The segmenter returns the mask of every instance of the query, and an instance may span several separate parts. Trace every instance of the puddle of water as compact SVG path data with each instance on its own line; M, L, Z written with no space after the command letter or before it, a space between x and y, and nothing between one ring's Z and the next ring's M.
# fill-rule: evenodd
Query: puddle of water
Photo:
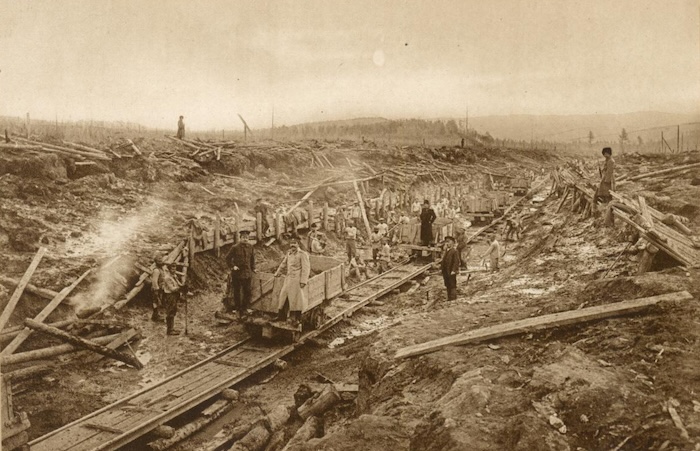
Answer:
M384 316L381 316L376 318L369 318L356 325L355 328L349 330L343 333L343 335L332 340L328 345L328 349L333 349L344 344L347 341L353 338L359 337L367 334L381 328L386 327L391 324L388 317Z

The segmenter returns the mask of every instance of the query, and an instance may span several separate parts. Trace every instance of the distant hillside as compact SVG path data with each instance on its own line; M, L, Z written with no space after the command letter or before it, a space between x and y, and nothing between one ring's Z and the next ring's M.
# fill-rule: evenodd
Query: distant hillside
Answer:
M676 126L681 124L681 132L689 131L696 133L700 125L700 113L692 114L679 114L656 112L637 112L639 113L588 115L549 115L545 116L529 115L489 116L469 118L469 127L481 133L489 133L496 138L528 141L535 140L570 142L577 140L586 141L590 130L594 134L594 141L616 141L622 129L625 128L631 140L636 140L638 135L644 140L658 140L663 129L667 140L670 132L676 133Z

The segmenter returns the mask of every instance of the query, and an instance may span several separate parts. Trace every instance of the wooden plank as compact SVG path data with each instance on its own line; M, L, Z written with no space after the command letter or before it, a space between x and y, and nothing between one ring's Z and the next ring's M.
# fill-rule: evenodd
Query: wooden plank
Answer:
M43 247L41 247L36 254L30 265L24 274L0 316L0 330L4 329L20 298L25 288L47 250Z
M648 210L646 202L644 196L638 195L638 202L641 216L642 216L646 224L646 229L650 231L654 230L654 223L649 210Z
M416 345L405 347L397 351L395 358L404 358L433 352L448 346L470 344L492 339L549 328L579 323L636 312L664 301L680 301L693 299L692 295L686 291L681 291L656 296L568 311L519 320L493 326L482 328Z
M48 304L42 309L40 313L35 316L34 320L43 324L44 321L73 290L92 270L88 269L77 279L70 285L65 288ZM29 327L25 327L12 342L10 342L4 350L0 354L0 356L10 355L31 335L32 331Z

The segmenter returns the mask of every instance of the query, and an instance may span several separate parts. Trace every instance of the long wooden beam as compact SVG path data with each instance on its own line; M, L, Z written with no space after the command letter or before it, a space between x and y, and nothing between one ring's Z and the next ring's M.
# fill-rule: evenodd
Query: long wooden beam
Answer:
M143 364L134 356L125 354L94 342L68 333L56 328L29 319L25 319L25 324L29 327L37 331L57 338L69 344L89 350L123 362L134 367L139 369L143 368Z
M395 358L404 358L433 352L448 346L472 344L487 340L544 329L574 324L637 312L664 301L683 301L693 299L692 295L686 291L680 291L661 295L574 310L562 312L514 321L474 330L464 333L450 336L424 343L402 348L396 353Z
M53 357L81 350L81 348L70 344L64 344L31 351L18 353L6 356L0 356L0 366L4 367L4 366ZM109 335L90 339L95 343L102 344L107 344L117 338L120 334Z
M92 270L88 269L78 278L71 284L65 288L48 304L44 307L40 313L35 316L34 321L42 323L61 303L73 290ZM25 327L3 350L0 354L0 356L10 355L31 335L32 329Z
M43 247L41 247L36 254L30 265L24 274L0 316L0 330L2 330L7 324L25 288L47 250Z

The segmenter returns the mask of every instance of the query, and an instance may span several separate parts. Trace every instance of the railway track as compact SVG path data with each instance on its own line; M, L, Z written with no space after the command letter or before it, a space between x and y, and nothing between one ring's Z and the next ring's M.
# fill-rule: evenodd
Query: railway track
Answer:
M236 343L213 356L195 364L149 387L145 388L30 442L30 451L79 451L116 450L128 444L168 421L181 415L201 403L215 396L223 390L236 384L294 350L310 339L324 332L366 305L428 270L433 264L420 265L411 263L404 263L380 275L359 284L337 296L325 310L327 320L317 329L303 334L297 342L290 344L275 344L246 339Z

